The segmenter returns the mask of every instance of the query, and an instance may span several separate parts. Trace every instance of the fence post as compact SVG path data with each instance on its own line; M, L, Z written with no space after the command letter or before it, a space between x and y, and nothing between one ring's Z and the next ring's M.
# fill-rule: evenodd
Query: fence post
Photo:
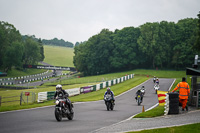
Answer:
M22 102L22 95L23 91L20 96L20 106Z
M0 97L0 108L1 106L1 95Z

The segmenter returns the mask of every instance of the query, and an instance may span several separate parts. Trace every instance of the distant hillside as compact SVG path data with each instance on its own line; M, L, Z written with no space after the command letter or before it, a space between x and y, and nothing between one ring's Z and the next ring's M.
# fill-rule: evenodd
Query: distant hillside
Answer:
M54 46L44 45L44 53L45 57L44 62L45 62L52 65L57 66L63 66L70 67L74 67L73 60L74 53L74 49L72 48L64 47Z

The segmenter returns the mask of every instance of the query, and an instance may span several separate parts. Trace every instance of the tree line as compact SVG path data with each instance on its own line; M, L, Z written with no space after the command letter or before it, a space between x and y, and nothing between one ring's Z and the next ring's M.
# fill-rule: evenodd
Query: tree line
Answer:
M13 25L6 22L0 21L0 70L4 70L6 73L9 69L10 71L12 67L14 67L18 69L22 69L24 63L25 64L37 64L39 60L40 61L43 61L44 59L44 51L41 39L40 39L37 41L35 41L32 37L26 36L27 37L22 37L22 35L20 33Z
M42 39L42 43L46 45L51 45L58 46L69 47L73 48L74 46L74 44L70 42L66 41L65 41L62 39L58 40L60 39L55 38L50 40Z
M164 21L160 22L146 23L138 27L126 27L120 30L117 29L113 32L107 29L103 29L100 33L91 37L87 41L75 46L74 54L75 53L73 62L78 71L82 72L85 75L94 75L113 72L124 71L138 68L153 69L171 69L182 70L186 67L191 67L194 62L194 58L195 54L198 54L200 50L196 48L199 47L199 42L197 45L196 41L199 36L198 34L200 30L198 26L200 19L192 18L187 18L178 21L177 23Z

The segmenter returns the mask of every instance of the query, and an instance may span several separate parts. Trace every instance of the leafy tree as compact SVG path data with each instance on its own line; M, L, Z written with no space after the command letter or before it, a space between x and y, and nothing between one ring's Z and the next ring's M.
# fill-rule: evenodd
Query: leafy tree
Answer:
M172 63L175 67L177 69L185 68L186 67L191 66L192 62L193 64L195 53L196 52L192 49L194 45L194 43L197 37L195 33L196 33L197 27L197 19L188 18L186 19L179 20L177 24L175 25L177 26L176 31L176 43L174 47L173 48L173 54L174 52L172 59Z
M197 37L194 47L193 47L195 51L196 51L200 52L200 10L198 16L197 14L198 18L198 23L197 24L198 28Z
M4 61L3 67L6 72L9 70L12 70L10 69L14 66L18 68L22 68L22 59L23 55L24 47L23 43L16 41L17 42L13 42L12 45L7 47L5 51L5 56L3 58L3 63Z
M24 57L23 59L25 64L37 64L38 60L39 62L41 58L40 50L40 46L39 43L35 41L30 38L27 38L25 41L25 46Z
M140 63L141 59L140 54L141 56L141 54L138 49L138 47L137 40L140 34L140 32L139 28L129 27L125 28L121 29L123 30L116 30L114 36L113 40L114 48L112 52L113 54L110 58L111 63L113 68L117 69L115 70L126 69L131 69L135 67Z
M16 45L13 44L17 44L13 42L17 42L21 43L22 41L21 35L17 29L16 31L16 29L13 25L6 22L0 21L0 68L5 69L6 72L9 68L13 67L12 66L8 66L9 63L5 62L6 58L9 58L5 56L9 55L8 54L8 49L14 50L13 49L17 50L14 48L10 48ZM15 64L14 62L12 65Z
M158 45L159 37L159 23L147 23L145 24L140 27L141 35L138 39L139 48L144 54L148 56L149 60L153 63L151 65L154 69L155 67L155 65L159 65L161 64L161 60L163 60L159 57L161 57L160 54L162 50L162 46L160 45Z
M42 42L43 44L48 45L62 46L67 47L74 47L73 43L66 41L66 42L62 39L58 40L60 39L55 38L50 40L43 39Z
M112 55L113 44L112 41L112 35L113 33L107 29L103 29L99 34L93 36L86 42L85 43L75 47L75 51L74 64L79 71L84 73L84 75L93 75L111 72L112 71L112 67L110 63L109 59Z
M42 41L39 37L38 44L39 42L40 52L41 57L40 61L43 61L45 57L44 54L44 49L42 43Z

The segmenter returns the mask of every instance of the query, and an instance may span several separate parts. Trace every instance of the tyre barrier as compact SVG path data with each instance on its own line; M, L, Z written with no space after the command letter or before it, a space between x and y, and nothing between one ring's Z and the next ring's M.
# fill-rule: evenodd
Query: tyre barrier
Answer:
M38 74L25 76L18 77L8 78L4 78L0 79L0 81L14 80L19 79L23 79L31 77L40 76L45 74L48 73L49 69L48 71Z
M168 114L179 114L179 94L177 93L169 93L169 110Z
M105 88L109 86L114 85L114 80L118 81L121 80L121 82L115 82L117 83L115 84L120 83L124 81L123 79L126 79L124 78L129 76L129 78L126 78L127 80L133 78L134 78L134 74L130 74L130 75L116 79L108 81L106 81L102 83L94 85L87 86L78 88L69 89L65 90L69 93L69 96L79 95L79 94L92 92L93 91L97 91L101 89ZM36 101L41 102L49 100L53 100L52 99L55 93L55 91L50 91L52 92L39 92L38 95L38 100Z
M20 84L27 83L32 81L36 81L46 79L51 77L53 76L43 76L45 77L35 78L22 81L13 82L1 83L0 81L0 85L9 85Z

